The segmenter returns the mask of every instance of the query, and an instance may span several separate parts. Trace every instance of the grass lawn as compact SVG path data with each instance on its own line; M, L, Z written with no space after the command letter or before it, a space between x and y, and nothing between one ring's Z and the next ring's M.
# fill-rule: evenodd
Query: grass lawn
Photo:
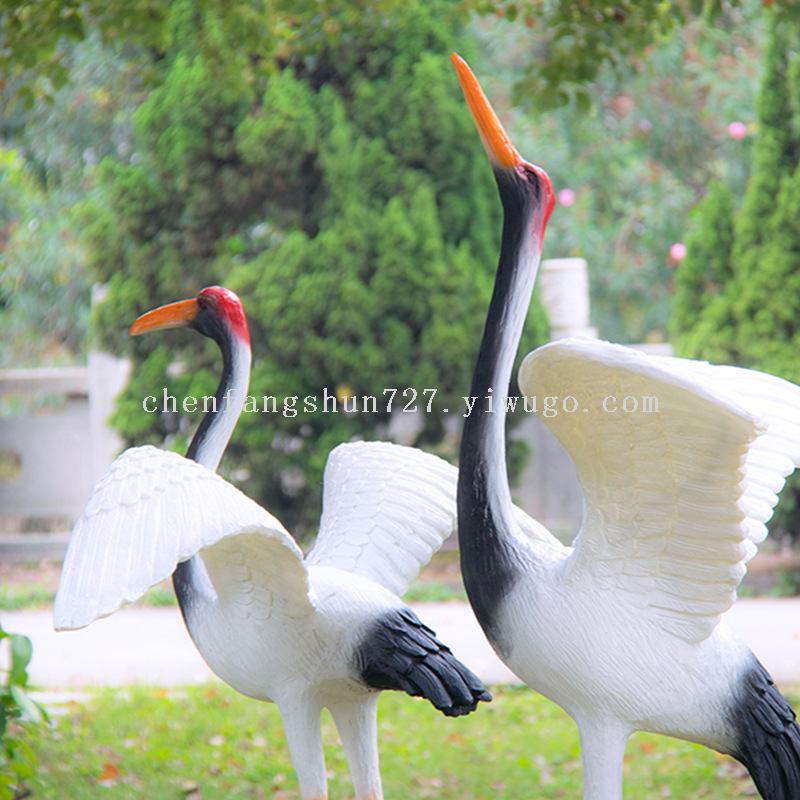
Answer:
M231 798L298 798L297 785L276 707L244 698L221 684L175 690L144 688L97 692L85 704L71 702L34 741L40 785L32 784L32 797L41 800L219 800ZM467 718L446 719L425 702L392 692L382 694L379 715L381 763L386 800L417 798L519 800L526 798L581 798L581 774L578 739L574 723L555 706L526 688L495 688L495 700ZM739 764L701 747L666 738L639 734L630 740L625 768L625 800L663 797L726 800L755 795L750 781ZM349 772L333 724L325 711L324 734L332 800L352 798Z

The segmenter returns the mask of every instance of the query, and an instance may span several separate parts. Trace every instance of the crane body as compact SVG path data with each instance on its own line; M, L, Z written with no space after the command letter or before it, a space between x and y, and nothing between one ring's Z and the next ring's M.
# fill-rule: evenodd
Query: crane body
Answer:
M71 535L53 611L57 629L77 629L139 598L150 587L170 577L189 633L209 667L237 692L277 704L304 800L327 799L327 782L319 716L325 706L331 711L347 756L357 800L382 799L377 743L377 704L380 690L393 689L424 697L447 716L467 715L490 696L478 678L453 655L400 599L410 582L454 528L457 469L434 456L412 448L377 442L358 442L339 446L330 453L325 471L322 516L315 546L306 557L278 519L215 473L246 399L251 355L246 322L239 298L221 287L208 287L194 299L156 309L137 320L131 333L190 326L219 343L224 366L214 408L203 419L184 457L148 446L125 450L97 485Z
M517 377L522 394L576 398L575 410L542 418L574 461L584 496L584 519L575 541L567 547L540 528L523 530L512 506L506 466L504 409L486 399L506 395L539 263L544 232L555 200L548 174L519 156L465 62L454 54L453 62L496 178L504 213L502 241L495 285L470 391L482 404L465 420L459 465L458 524L462 571L467 593L477 617L498 655L523 681L562 707L578 723L584 772L584 800L621 800L625 744L634 730L650 731L696 742L734 756L746 766L764 800L800 800L800 733L794 712L751 651L719 619L734 601L748 561L757 550L785 479L800 463L800 387L761 372L675 358L649 357L619 345L588 339L559 340L527 355ZM607 398L630 396L657 398L657 412L609 413Z

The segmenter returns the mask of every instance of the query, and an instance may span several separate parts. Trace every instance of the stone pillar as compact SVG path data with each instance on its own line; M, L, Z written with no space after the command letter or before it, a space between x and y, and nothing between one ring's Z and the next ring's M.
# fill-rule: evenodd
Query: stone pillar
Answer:
M115 408L116 399L128 382L132 365L127 359L120 359L103 352L90 351L88 358L88 400L91 464L92 480L97 481L105 474L113 461L124 447L124 441L108 424L108 420ZM93 284L90 302L94 305L104 301L108 292L106 284Z
M95 482L102 477L116 457L124 447L124 441L108 424L108 418L114 410L116 399L127 384L131 368L130 362L101 352L90 352L88 358L88 404L92 478Z
M538 278L541 301L547 312L551 323L551 340L571 337L597 338L597 329L590 325L589 314L590 306L588 273L586 260L579 257L543 260Z

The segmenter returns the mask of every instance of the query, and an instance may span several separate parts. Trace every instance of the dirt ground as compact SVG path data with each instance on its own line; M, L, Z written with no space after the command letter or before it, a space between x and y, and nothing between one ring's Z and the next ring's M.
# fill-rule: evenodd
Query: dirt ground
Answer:
M22 563L0 562L0 586L8 587L21 586L35 586L49 592L56 592L61 569L60 562L42 561L35 563L28 562ZM436 553L431 562L421 571L419 578L421 581L451 585L459 585L461 580L458 554L455 550Z
M800 593L800 551L783 549L776 552L760 552L748 565L748 572L743 583L753 594L767 594L780 582L793 581ZM6 587L23 586L35 586L45 591L54 593L57 588L61 566L59 562L44 561L36 563L18 563L0 562L0 586ZM461 583L460 567L457 550L438 552L427 566L423 568L419 576L419 581L442 584L456 589Z

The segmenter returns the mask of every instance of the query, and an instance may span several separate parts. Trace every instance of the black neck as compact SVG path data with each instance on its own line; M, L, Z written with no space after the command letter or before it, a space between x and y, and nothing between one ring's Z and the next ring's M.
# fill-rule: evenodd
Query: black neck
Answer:
M471 397L475 399L471 414L465 420L460 451L458 494L458 525L463 579L476 616L494 645L501 648L496 629L496 611L519 574L519 546L514 523L506 468L504 399L508 393L514 360L527 314L539 259L544 222L539 199L516 173L501 172L496 175L504 208L504 219L500 259L471 389Z
M186 455L188 459L194 460L212 470L216 469L240 414L246 397L250 368L250 347L243 342L232 339L229 332L215 329L209 335L216 341L221 351L223 363L222 374L215 396L215 405L206 413L190 443ZM173 573L173 585L185 623L192 634L192 609L215 596L201 559L195 556L187 561L178 564Z
M225 394L233 384L233 361L231 344L229 338L221 337L215 340L221 349L223 365L220 381L214 396L215 400L211 410L205 414L190 443L186 453L186 458L202 463L204 446L208 440L209 434L213 427L223 419L222 414L231 412L225 410Z

